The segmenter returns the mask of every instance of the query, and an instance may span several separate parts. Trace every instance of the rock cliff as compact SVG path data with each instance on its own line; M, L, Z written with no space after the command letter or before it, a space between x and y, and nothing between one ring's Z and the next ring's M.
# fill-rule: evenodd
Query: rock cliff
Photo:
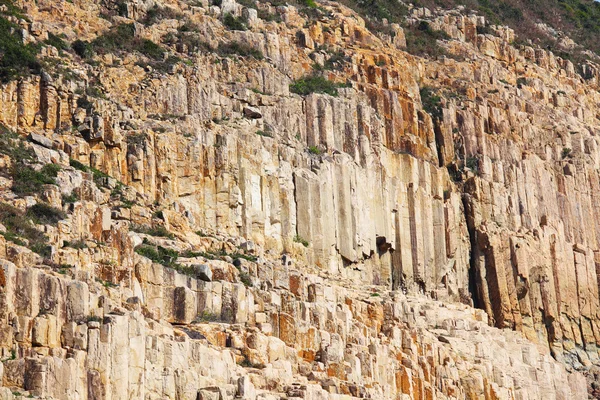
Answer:
M358 14L337 2L296 4L136 0L122 1L18 1L22 14L7 16L25 42L39 47L40 73L2 82L0 97L0 398L90 399L581 399L598 396L600 305L597 266L600 261L600 121L597 64L580 66L537 47L515 44L513 31L462 9L448 11L409 7L407 22L430 33L443 55L425 58L408 52L404 29L393 23L377 31ZM4 14L14 6L0 2Z

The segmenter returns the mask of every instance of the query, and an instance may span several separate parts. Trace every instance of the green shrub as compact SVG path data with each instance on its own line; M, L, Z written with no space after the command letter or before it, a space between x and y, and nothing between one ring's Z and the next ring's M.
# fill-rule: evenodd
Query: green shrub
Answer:
M78 240L76 241L64 241L63 244L64 247L68 247L81 250L82 249L84 249L88 247L84 240Z
M32 148L25 146L25 142L22 137L8 129L4 125L0 124L0 154L4 154L10 157L13 162L20 162L31 161L35 159L35 154Z
M384 25L382 22L385 18L390 23L400 23L408 13L408 8L403 4L395 0L340 0L341 3L356 11L360 15L364 17L367 27L372 31L381 31L385 32L389 30L389 26Z
M149 57L154 59L158 59L163 58L165 52L160 46L150 40L146 39L142 39L139 46L138 50L143 54Z
M130 230L136 232L149 235L159 237L165 237L170 239L174 238L173 234L166 230L166 228L162 226L156 226L152 227L145 225L132 224L130 227Z
M148 10L145 17L142 21L143 24L148 25L152 25L164 19L180 19L184 16L179 12L169 7L162 7L155 5Z
M123 208L130 209L136 204L135 201L128 200L124 199L121 199L122 205Z
M156 218L163 220L164 220L164 215L162 210L158 210L153 213L153 217Z
M89 172L90 167L89 167L78 161L74 159L70 159L69 164L70 162L70 166L74 168L83 172Z
M468 157L466 160L466 167L470 169L473 173L478 174L479 172L479 161L477 157Z
M127 3L124 1L119 1L116 3L117 13L118 15L123 17L127 17L128 11L127 7Z
M321 149L320 149L316 146L310 146L308 149L309 153L312 154L317 155L321 155L323 153Z
M221 252L222 255L227 256L228 256L234 259L234 260L239 258L241 259L245 259L246 261L255 262L257 261L257 257L253 255L250 255L237 252L228 254L225 252Z
M44 42L48 45L50 45L56 48L57 50L62 51L69 50L70 46L60 37L51 33L48 33L48 39Z
M0 14L0 82L5 83L9 81L31 73L39 73L41 67L37 57L39 50L39 46L32 44L24 44L21 32L21 28L4 17ZM3 1L3 2L5 6L7 1ZM13 2L9 2L11 6Z
M564 159L570 156L572 151L572 149L564 147L561 154L563 159Z
M331 54L327 60L325 61L324 68L328 70L339 70L343 69L344 65L350 61L350 57L346 56L342 49Z
M135 29L133 24L121 24L115 26L108 31L94 39L91 44L94 51L103 54L120 50L126 50L132 45L135 38Z
M80 40L77 40L73 42L71 46L74 52L82 58L87 59L87 58L91 58L93 55L93 47L89 42Z
M242 57L252 57L258 60L262 60L264 58L262 53L258 50L252 47L247 44L234 41L227 43L221 43L216 51L223 56L238 55Z
M27 165L20 163L14 165L12 175L13 181L12 190L17 194L22 196L38 194L46 184L56 184L55 179L60 168L60 167L54 164L46 164L39 172Z
M248 29L247 24L246 26L247 22L244 18L240 17L236 17L231 14L232 13L228 13L224 16L223 23L228 29L233 30L243 31Z
M299 0L298 2L302 5L306 7L313 8L317 8L317 3L314 1L316 0Z
M6 9L6 11L0 13L1 14L14 17L18 19L23 19L28 20L28 18L23 14L23 10L14 4L16 2L13 0L0 0L0 6L4 6Z
M294 238L294 242L301 243L304 247L308 247L309 246L309 242L305 239L301 237L301 236L297 234Z
M443 55L447 55L446 50L438 45L437 40L445 39L449 39L448 35L445 32L433 30L426 21L422 21L416 26L408 26L404 28L407 47L407 51L411 54L436 58Z
M61 169L60 165L56 164L47 164L42 167L42 168L40 172L50 177L55 178L57 177L58 173Z
M265 129L267 130L259 130L255 133L260 136L272 138L273 136L269 129Z
M127 53L135 51L139 52L154 60L158 60L163 58L165 52L160 46L148 39L142 39L135 36L135 29L133 24L121 24L112 28L107 32L92 41L91 46L94 52L101 54L114 53L122 52Z
M0 221L5 227L7 231L1 234L8 240L20 245L25 245L24 239L28 241L28 247L33 251L45 257L50 256L50 248L47 237L34 226L31 221L26 215L16 208L4 203L0 203Z
M165 266L172 267L177 266L176 262L179 255L177 251L170 249L165 248L161 246L155 246L147 244L139 245L135 250L136 252L141 255L148 258L154 262L159 263Z
M191 32L186 29L182 30L186 25L182 26L176 34L171 32L165 35L163 38L164 43L172 46L176 46L178 52L187 52L189 55L199 51L206 52L213 52L214 50L209 43L201 39L199 35L195 31Z
M220 319L217 315L211 312L205 311L202 312L202 313L197 316L193 323L208 322L212 322L219 321Z
M307 95L313 93L324 93L333 96L338 96L338 88L346 86L345 85L332 82L319 75L312 75L295 80L289 87L291 92L302 95Z
M66 214L61 210L43 203L39 203L32 206L27 212L27 216L31 218L38 224L44 224L55 225L61 220L66 219Z
M492 35L493 33L492 29L487 25L483 26L477 26L476 28L477 34L484 35Z
M441 103L441 97L436 94L432 88L424 87L420 89L420 95L422 104L424 110L430 114L434 119L441 119L443 115Z
M228 253L222 250L218 251L196 252L188 250L181 254L181 257L188 258L202 257L211 260L217 260L224 257L229 257L233 259L244 259L251 262L257 262L257 257L253 255L250 255L237 252L232 253Z
M250 275L246 272L240 271L239 276L241 284L242 283L247 287L252 287L253 285Z

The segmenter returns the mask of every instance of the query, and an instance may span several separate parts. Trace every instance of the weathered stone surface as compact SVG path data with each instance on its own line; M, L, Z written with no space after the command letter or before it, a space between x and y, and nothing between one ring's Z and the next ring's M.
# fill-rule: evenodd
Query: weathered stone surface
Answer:
M291 6L273 7L261 1L258 11L229 0L218 6L175 1L164 4L182 14L144 26L141 22L155 2L125 1L111 23L102 5L85 0L60 3L41 0L23 3L29 21L21 21L25 40L42 43L49 33L90 41L114 23L134 23L136 36L155 41L184 62L157 66L138 53L97 55L90 64L45 45L43 52L69 71L30 77L0 85L0 122L28 138L39 168L50 163L62 166L55 183L34 196L15 196L11 174L2 174L0 201L23 211L42 201L65 211L67 218L37 226L52 249L43 257L30 251L28 243L0 236L0 399L19 398L12 393L59 399L413 399L583 399L586 395L582 372L600 365L600 304L596 266L599 248L598 201L598 68L585 65L583 81L573 64L542 49L512 47L514 34L509 28L493 27L493 34L479 35L477 27L487 26L483 17L423 8L411 9L411 22L427 19L432 29L442 30L455 40L442 42L449 52L462 57L431 60L407 54L404 30L392 24L393 37L369 33L362 19L337 3L319 3L329 15L317 20ZM348 58L340 68L323 72L329 79L350 84L337 97L315 93L303 97L290 93L290 80L309 74L313 62L326 67L332 50ZM261 51L264 57L223 57L213 52L191 48L195 42L216 46L233 40ZM440 118L433 118L423 107L425 85L441 92ZM222 20L227 13L248 19L248 31L224 30ZM2 156L0 170L9 171L17 160ZM166 41L176 32L191 40ZM278 14L270 23L261 17Z

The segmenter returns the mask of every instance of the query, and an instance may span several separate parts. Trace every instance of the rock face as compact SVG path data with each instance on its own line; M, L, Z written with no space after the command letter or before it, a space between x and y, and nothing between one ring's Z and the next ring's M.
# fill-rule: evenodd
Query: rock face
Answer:
M588 370L592 396L594 371L599 365L600 323L597 266L600 230L597 206L600 158L596 67L587 65L580 76L571 62L539 49L512 46L514 35L508 28L494 27L491 34L476 34L485 18L413 8L410 20L427 20L433 29L445 31L451 39L440 42L450 57L431 60L406 53L403 29L393 25L394 37L368 31L362 18L338 3L325 3L315 16L300 7L258 4L259 11L226 0L218 7L203 3L126 1L108 6L85 0L60 3L40 0L21 4L30 21L20 21L32 41L44 42L50 33L69 39L90 39L121 23L134 23L136 39L153 40L170 51L159 61L149 61L143 52L98 51L92 61L44 44L49 72L0 85L0 135L20 134L2 145L19 143L34 155L25 163L40 172L43 165L56 164L56 177L33 194L16 191L15 153L1 151L0 203L14 207L0 212L0 345L0 398L109 399L586 399L588 392L584 375ZM301 96L290 91L291 82L311 73L313 62L321 66L323 76L340 84L336 96L317 92ZM41 236L15 235L10 213L19 213ZM226 13L245 17L249 30L227 30L221 21ZM38 218L40 203L63 211L57 220ZM33 245L43 236L52 249L45 254ZM240 42L256 52L242 52Z

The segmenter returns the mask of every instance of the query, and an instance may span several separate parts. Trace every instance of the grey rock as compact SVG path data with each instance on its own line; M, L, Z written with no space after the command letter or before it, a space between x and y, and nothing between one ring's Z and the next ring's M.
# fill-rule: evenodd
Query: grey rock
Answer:
M261 112L258 108L247 106L248 107L244 107L243 111L244 115L246 118L255 119L259 119L263 116Z
M31 141L44 147L51 149L53 144L52 140L44 136L34 133L30 133L29 138Z
M202 265L194 265L194 268L196 275L197 278L208 282L212 281L212 272L211 267L205 264L200 264Z

